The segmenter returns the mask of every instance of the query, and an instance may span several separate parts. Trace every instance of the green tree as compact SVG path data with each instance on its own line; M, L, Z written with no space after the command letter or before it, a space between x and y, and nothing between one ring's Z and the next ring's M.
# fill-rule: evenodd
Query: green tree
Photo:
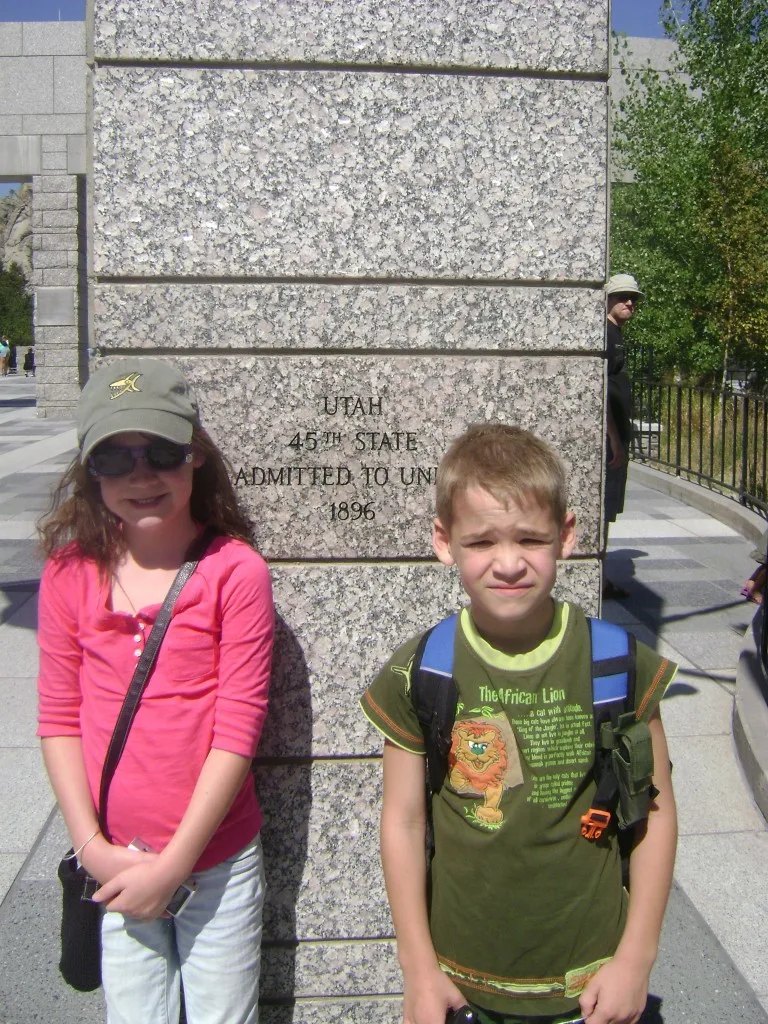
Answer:
M12 343L26 345L33 343L33 309L32 296L26 292L26 284L23 272L16 263L11 263L7 269L0 263L0 333L5 334Z
M650 299L628 328L628 337L653 349L657 366L701 379L725 374L728 364L741 363L767 371L765 344L768 339L768 31L768 12L764 0L663 0L662 19L666 32L677 44L679 56L672 76L649 69L633 73L621 62L630 89L614 119L613 142L619 168L635 179L614 186L612 196L612 268L636 274Z

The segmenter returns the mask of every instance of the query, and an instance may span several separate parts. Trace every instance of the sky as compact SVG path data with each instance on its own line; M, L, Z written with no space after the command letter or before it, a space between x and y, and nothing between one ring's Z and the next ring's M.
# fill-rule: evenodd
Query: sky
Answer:
M614 31L633 36L664 37L664 33L659 21L660 0L612 0L612 27ZM0 0L1 5L5 0Z
M0 0L0 21L34 21L83 20L85 16L85 0ZM664 33L658 21L660 0L612 0L612 26L614 31L632 35L662 37ZM7 194L14 185L9 183L0 183L0 197Z
M85 0L0 0L0 21L28 21L85 20Z

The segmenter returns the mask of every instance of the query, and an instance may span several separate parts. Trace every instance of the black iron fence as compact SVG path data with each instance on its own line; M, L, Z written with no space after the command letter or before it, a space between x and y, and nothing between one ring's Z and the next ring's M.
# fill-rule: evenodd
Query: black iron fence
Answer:
M655 371L652 351L638 346L627 353L633 393L634 440L630 457L730 496L768 518L768 400L764 392L751 385L750 375L741 371L731 374L723 388L705 387L682 382L664 383Z
M768 402L765 397L731 389L719 390L681 384L661 384L642 377L633 379L634 417L635 433L631 457L658 467L731 496L768 518Z

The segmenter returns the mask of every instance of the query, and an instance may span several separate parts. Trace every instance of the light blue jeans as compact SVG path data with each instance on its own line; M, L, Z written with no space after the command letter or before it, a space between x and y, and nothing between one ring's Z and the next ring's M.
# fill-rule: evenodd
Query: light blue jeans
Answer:
M109 1024L178 1024L180 1008L180 976L183 983L188 1024L257 1024L263 901L265 889L261 843L258 836L234 857L208 870L193 876L199 887L178 918L143 922L118 913L104 913L102 928L102 974Z

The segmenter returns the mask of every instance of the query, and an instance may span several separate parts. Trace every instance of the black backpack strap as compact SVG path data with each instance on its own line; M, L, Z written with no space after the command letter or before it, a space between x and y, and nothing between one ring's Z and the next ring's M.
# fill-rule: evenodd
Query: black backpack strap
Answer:
M427 767L427 778L430 795L439 792L446 774L451 741L451 733L455 719L458 696L458 689L453 678L453 666L454 648L458 616L454 615L437 624L423 636L417 648L410 671L412 701L424 736Z
M581 834L588 839L597 841L613 819L619 798L619 783L612 763L612 746L607 741L605 725L617 727L621 716L634 710L636 675L636 643L634 635L617 625L594 618L588 618L591 647L591 663L595 751L594 775L596 784L596 791L589 812L581 818Z
M141 697L150 677L163 639L170 623L176 599L216 536L216 531L208 527L191 543L184 560L162 604L136 667L117 719L106 755L101 777L98 813L99 826L105 838L109 839L107 821L108 795L112 779L123 752L130 729L138 709Z

